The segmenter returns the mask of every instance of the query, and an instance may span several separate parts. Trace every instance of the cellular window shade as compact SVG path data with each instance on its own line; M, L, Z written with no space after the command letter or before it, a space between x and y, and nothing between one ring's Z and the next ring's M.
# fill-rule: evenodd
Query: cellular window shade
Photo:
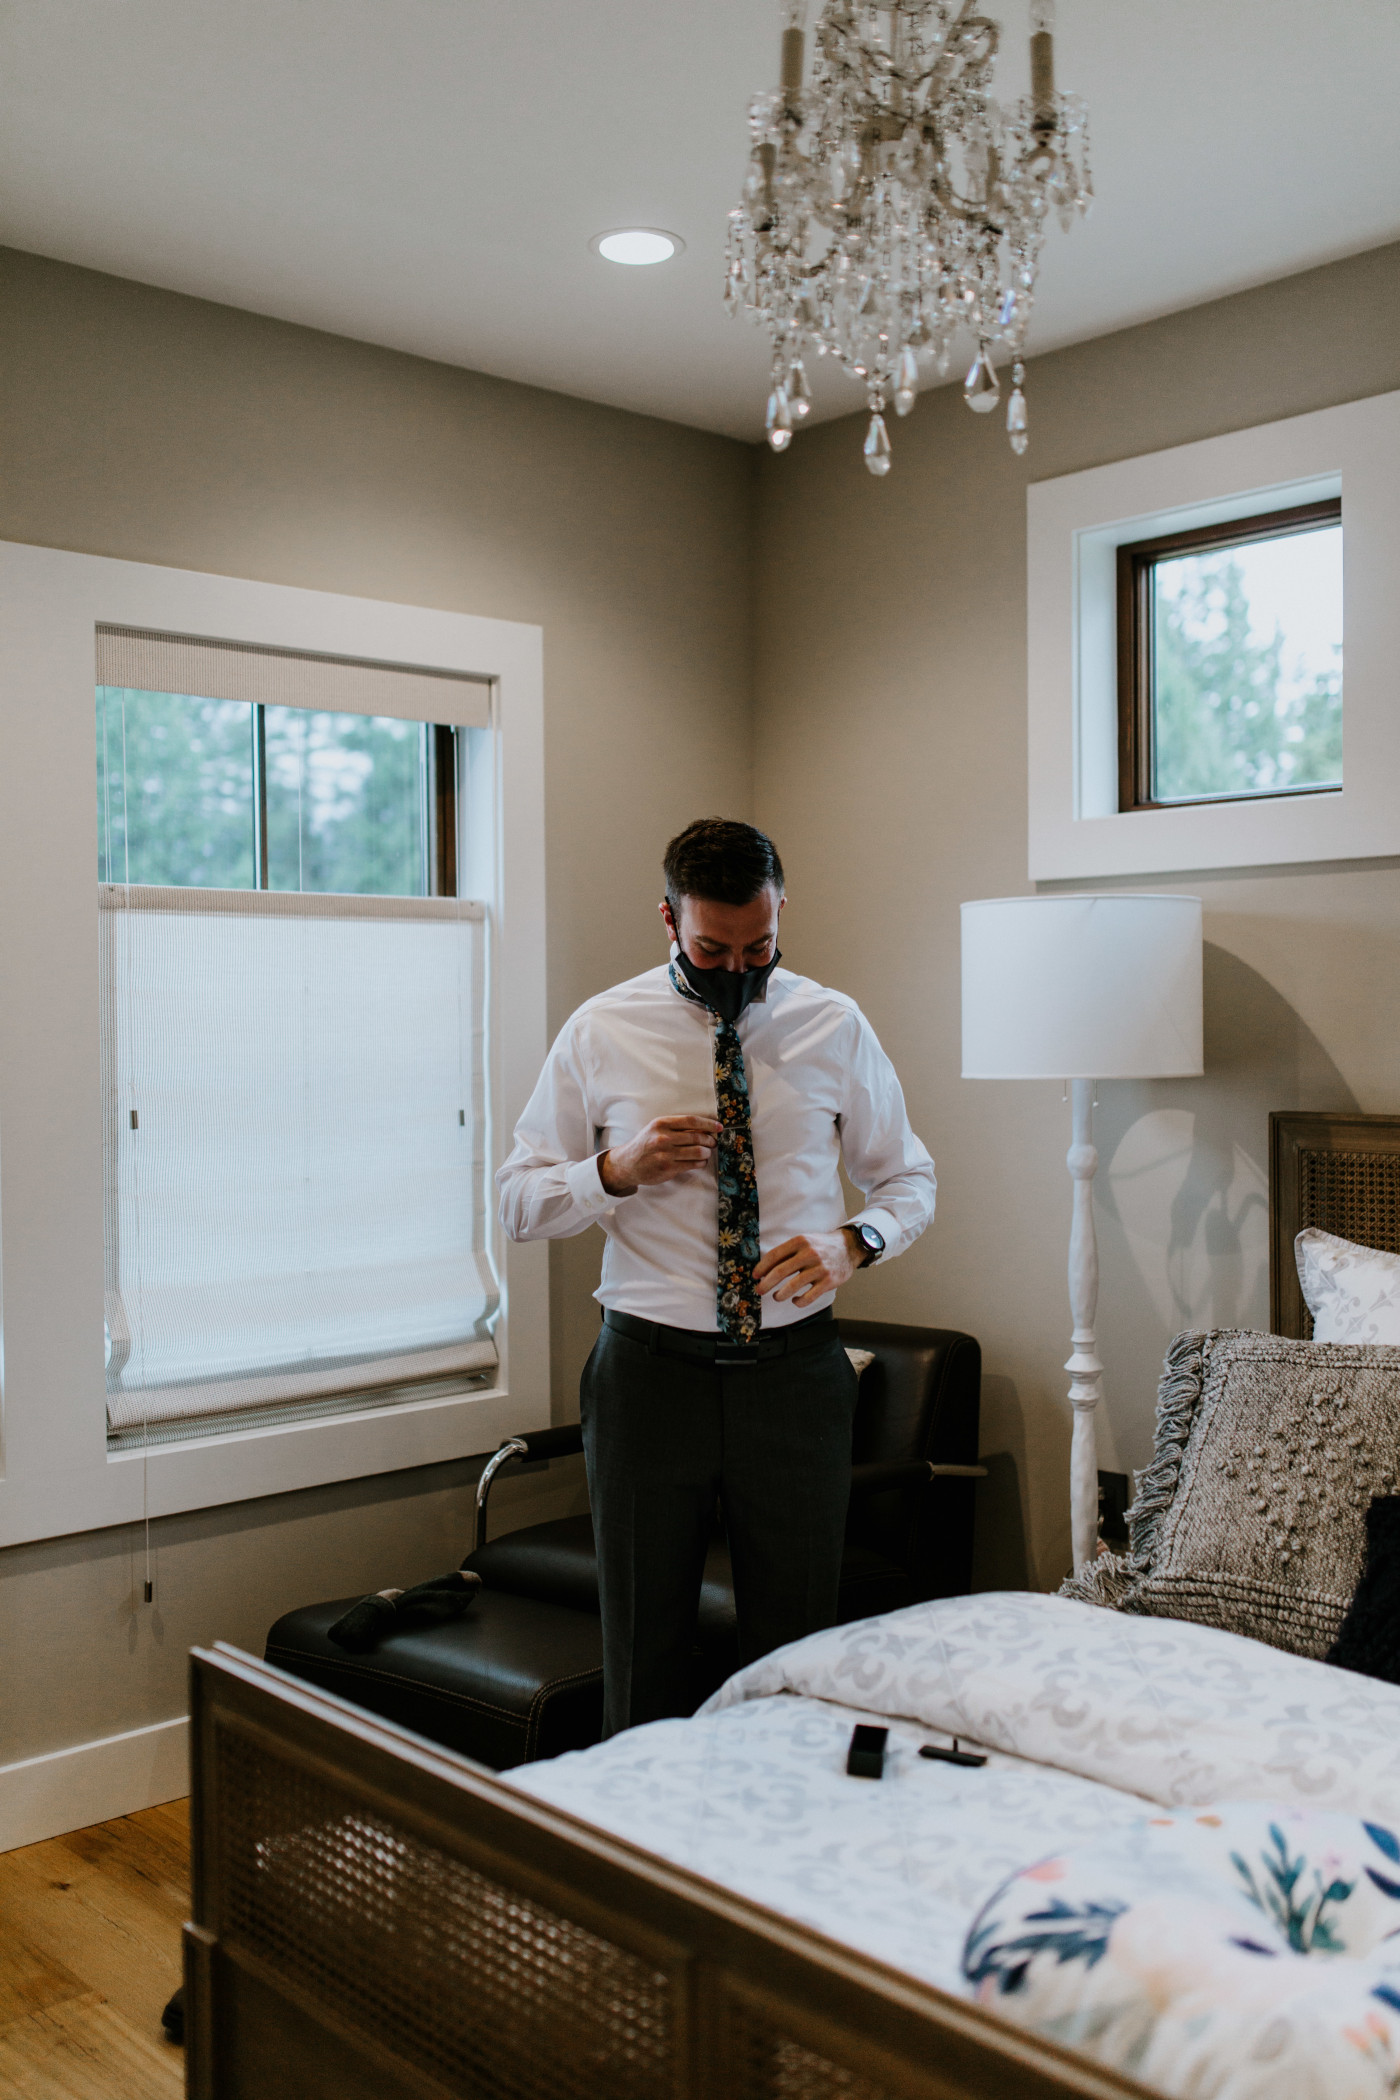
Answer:
M109 1432L119 1443L153 1433L200 1433L239 1419L369 1404L493 1366L497 1289L487 1250L483 1146L484 909L463 900L101 885L100 904Z
M96 633L97 685L121 689L193 695L209 699L388 717L464 727L486 727L490 716L490 684L461 674L387 665L144 631L99 627Z

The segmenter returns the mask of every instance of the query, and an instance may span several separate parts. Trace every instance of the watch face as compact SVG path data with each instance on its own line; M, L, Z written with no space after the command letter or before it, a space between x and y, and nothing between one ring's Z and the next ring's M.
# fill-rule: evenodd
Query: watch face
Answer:
M872 1255L877 1256L884 1251L885 1243L883 1237L873 1228L866 1224L862 1224L857 1228L859 1237L863 1245Z

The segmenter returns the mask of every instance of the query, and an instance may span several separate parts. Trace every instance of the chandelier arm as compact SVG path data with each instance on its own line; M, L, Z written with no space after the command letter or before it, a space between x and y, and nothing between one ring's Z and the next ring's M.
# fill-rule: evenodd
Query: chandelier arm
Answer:
M964 199L950 188L946 202L947 208L958 218L990 235L994 235L998 241L1005 237L1007 229L1005 223L992 218L988 215L985 205Z
M935 66L931 77L935 81L951 72L951 63L956 41L964 29L974 22L984 22L985 18L978 17L975 12L979 0L963 0L958 13L944 41L943 54Z
M1006 236L1007 224L992 218L987 211L985 201L979 204L974 200L964 198L954 187L950 179L946 176L934 178L932 185L937 200L945 209L964 221L978 225L985 231L996 235L998 241Z
M829 62L860 85L870 70L913 92L935 81L941 73L951 72L951 62L959 56L954 40L977 0L966 0L938 59L917 72L902 67L892 55L865 43L855 30L839 24L830 25L831 44L822 46ZM962 53L965 64L970 57L978 63L994 61L999 45L999 27L992 19L973 15L966 27L981 31L987 39L987 50L974 54Z
M854 34L833 24L833 48L825 52L834 70L860 90L870 69L910 94L928 86L924 117L939 85L951 88L957 71L971 64L994 64L999 47L999 26L991 19L972 13L979 0L964 0L940 57L932 66L916 73L905 70L880 50L869 48ZM986 39L986 49L975 53L959 51L956 39L963 28L980 32ZM870 107L876 120L896 115L907 121L920 115L916 110L892 111L884 103L870 99ZM856 101L868 100L858 93Z

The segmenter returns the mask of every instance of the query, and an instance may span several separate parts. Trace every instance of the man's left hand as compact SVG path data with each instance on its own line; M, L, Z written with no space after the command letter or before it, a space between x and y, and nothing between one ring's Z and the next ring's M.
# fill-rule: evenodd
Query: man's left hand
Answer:
M763 1254L754 1270L760 1297L771 1293L775 1302L791 1301L801 1309L845 1283L858 1266L852 1235L844 1229L833 1232L796 1236Z

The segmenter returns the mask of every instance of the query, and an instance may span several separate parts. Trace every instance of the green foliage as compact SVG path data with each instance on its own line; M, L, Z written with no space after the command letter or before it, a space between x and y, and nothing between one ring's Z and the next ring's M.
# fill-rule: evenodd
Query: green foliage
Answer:
M1356 1884L1331 1874L1325 1882L1320 1872L1313 1868L1311 1889L1302 1882L1309 1865L1303 1854L1291 1855L1281 1827L1269 1824L1270 1848L1260 1855L1258 1877L1240 1853L1232 1852L1230 1857L1250 1901L1286 1935L1290 1947L1297 1953L1347 1951L1326 1911L1346 1901Z
M265 711L268 792L269 888L362 894L421 895L424 887L422 733L418 724L385 718L315 713L271 706Z
M963 1955L963 1974L974 1987L992 1978L1000 1995L1011 1995L1023 1990L1033 1959L1040 1954L1053 1954L1057 1965L1080 1961L1088 1968L1095 1967L1106 1951L1114 1924L1129 1906L1115 1899L1071 1904L1058 1897L1050 1897L1040 1911L1028 1914L1021 1930L1006 1940L996 1938L1003 1928L997 1919L978 1926L969 1937Z
M96 688L99 825L99 880L145 884L234 888L253 887L252 709L245 703L102 687Z
M97 689L99 879L146 884L230 888L255 887L253 709L246 703L101 687ZM419 895L424 889L422 729L411 722L270 707L265 710L269 888L292 891Z
M1293 693L1284 674L1282 633L1262 644L1250 634L1249 606L1240 565L1226 555L1171 564L1184 576L1179 592L1157 591L1154 618L1156 796L1165 800L1283 790L1292 787L1340 782L1342 775L1342 674L1340 664Z

